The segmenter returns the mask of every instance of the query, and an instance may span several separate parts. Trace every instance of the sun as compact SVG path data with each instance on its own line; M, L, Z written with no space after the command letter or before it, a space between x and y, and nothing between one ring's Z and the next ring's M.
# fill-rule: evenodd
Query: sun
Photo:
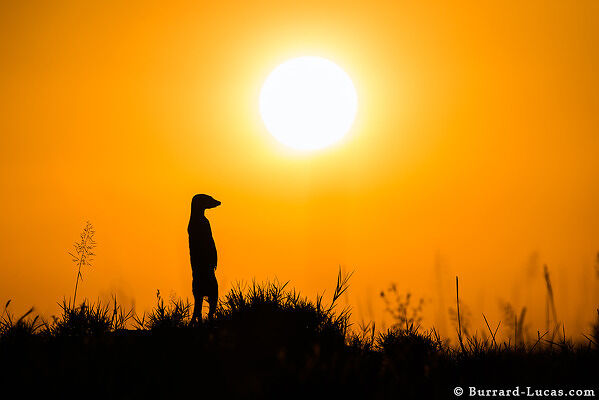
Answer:
M338 65L324 58L312 56L306 56L289 60L281 64L271 72L261 89L259 103L261 115L268 131L281 143L298 150L315 150L327 147L340 140L350 129L354 121L357 109L357 94L351 79Z

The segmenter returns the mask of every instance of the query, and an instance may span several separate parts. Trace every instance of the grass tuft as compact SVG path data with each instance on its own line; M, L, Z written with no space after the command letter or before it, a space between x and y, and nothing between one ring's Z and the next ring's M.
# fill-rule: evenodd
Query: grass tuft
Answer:
M159 290L157 290L157 301L156 305L148 314L143 313L141 317L136 315L133 316L135 325L138 330L142 330L146 329L151 331L168 329L181 328L188 326L191 319L191 303L187 300L171 298L169 303L165 304L164 300L161 296Z
M91 303L85 300L78 306L72 306L65 299L58 305L63 312L57 317L53 315L53 322L48 327L49 333L53 336L88 336L103 335L113 331L126 329L127 323L133 316L133 310L126 311L119 305L114 295L112 301L107 303L103 303L99 300L95 303Z

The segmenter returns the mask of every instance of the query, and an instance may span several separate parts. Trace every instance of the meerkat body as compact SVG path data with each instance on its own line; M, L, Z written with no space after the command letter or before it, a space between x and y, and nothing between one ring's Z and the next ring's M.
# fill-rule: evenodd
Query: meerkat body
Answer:
M197 194L192 198L191 213L188 228L189 241L190 261L192 269L192 289L195 301L193 314L191 324L201 320L201 310L204 297L208 297L209 309L208 317L212 318L216 309L218 298L218 283L215 274L215 270L217 266L217 252L209 221L204 214L204 210L219 206L221 203L210 196L203 194Z

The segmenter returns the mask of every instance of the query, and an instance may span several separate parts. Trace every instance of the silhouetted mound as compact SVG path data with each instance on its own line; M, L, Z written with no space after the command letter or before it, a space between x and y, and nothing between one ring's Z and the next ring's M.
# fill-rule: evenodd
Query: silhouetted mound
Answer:
M185 396L204 398L215 394L221 398L359 398L453 398L454 386L476 386L483 388L512 389L515 385L560 388L593 388L599 377L597 348L593 345L577 347L565 342L529 349L501 346L494 343L471 341L459 350L446 346L434 331L420 331L412 325L398 326L378 335L365 329L357 333L350 331L348 309L338 311L335 304L347 282L340 278L331 304L325 305L321 296L314 303L278 282L234 287L222 300L214 320L189 328L191 304L180 300L172 300L166 304L158 294L157 304L149 314L134 317L136 330L123 329L131 316L117 305L87 304L72 308L63 303L63 314L49 324L39 323L36 319L4 317L0 327L0 383L2 387L19 389L30 398L34 395L91 398L181 398Z

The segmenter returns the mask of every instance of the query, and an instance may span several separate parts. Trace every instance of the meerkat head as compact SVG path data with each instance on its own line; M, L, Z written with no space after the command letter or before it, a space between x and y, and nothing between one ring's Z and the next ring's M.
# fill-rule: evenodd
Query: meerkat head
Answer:
M192 209L208 209L216 207L222 204L221 202L206 194L196 194L192 200Z

